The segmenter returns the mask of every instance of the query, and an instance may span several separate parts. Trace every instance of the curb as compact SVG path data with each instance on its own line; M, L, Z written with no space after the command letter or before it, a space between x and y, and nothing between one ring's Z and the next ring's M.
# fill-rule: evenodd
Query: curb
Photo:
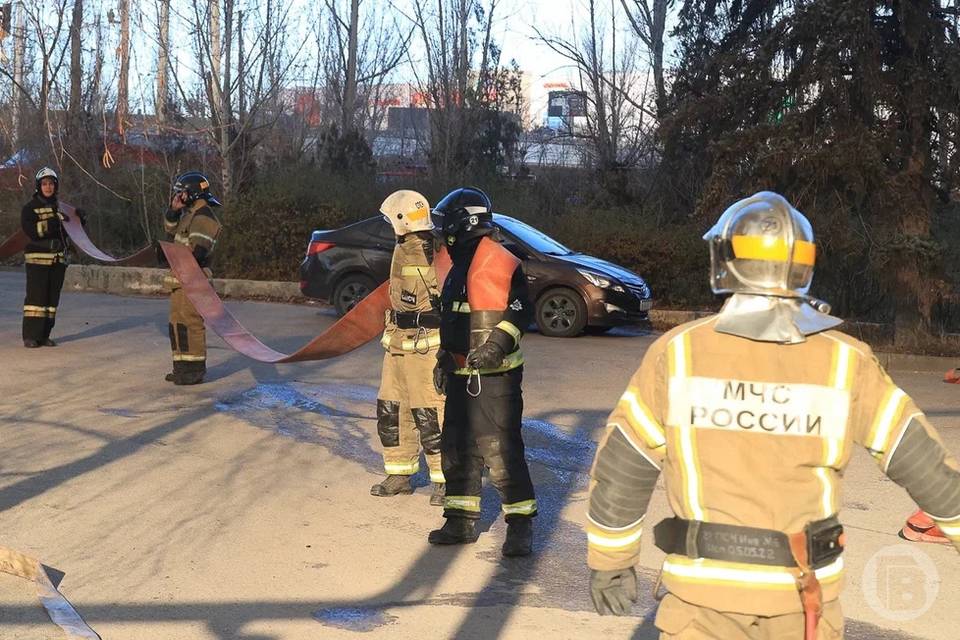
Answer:
M85 291L124 295L166 295L162 282L167 269L75 264L68 266L64 287L71 291ZM308 301L300 292L298 283L233 279L212 279L212 286L222 298L265 300L281 302L303 303ZM960 364L959 358L880 352L874 353L883 367L890 370L909 371L940 374ZM713 311L691 311L654 309L649 312L650 323L656 331L664 331L680 324L711 315ZM855 327L847 325L846 329L861 339L866 338L864 329L869 327L855 323Z
M157 268L129 267L72 264L68 266L65 277L64 288L70 291L96 292L120 295L166 295L163 286L163 279L168 270ZM223 298L237 298L286 302L307 302L300 291L298 283L214 278L211 282L216 292Z

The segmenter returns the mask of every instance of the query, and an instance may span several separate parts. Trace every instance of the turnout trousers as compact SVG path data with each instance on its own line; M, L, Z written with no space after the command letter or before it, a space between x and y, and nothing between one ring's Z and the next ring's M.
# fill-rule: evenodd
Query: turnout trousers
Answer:
M381 380L377 403L377 420L378 434L382 445L385 472L390 475L413 475L419 471L420 450L424 451L432 482L444 483L440 454L441 428L443 422L444 400L435 390L432 374L436 361L436 348L424 353L411 352L393 353L387 351L384 356Z
M24 340L32 340L42 343L48 339L54 326L66 269L65 263L55 260L52 264L26 264L26 293L23 310L22 336Z
M801 612L768 617L722 612L689 603L671 594L667 594L659 605L655 623L660 632L660 640L801 640L804 636L804 618ZM838 600L824 603L823 613L817 628L817 640L843 640L843 614Z
M206 338L204 321L187 297L182 288L178 287L172 290L170 297L170 308L168 329L173 357L173 368L175 373L204 372L206 368Z
M447 481L444 516L479 519L483 466L489 468L491 482L499 493L506 520L536 515L536 501L527 463L522 435L522 366L503 373L470 376L450 373L447 378L444 424L441 440L443 471Z

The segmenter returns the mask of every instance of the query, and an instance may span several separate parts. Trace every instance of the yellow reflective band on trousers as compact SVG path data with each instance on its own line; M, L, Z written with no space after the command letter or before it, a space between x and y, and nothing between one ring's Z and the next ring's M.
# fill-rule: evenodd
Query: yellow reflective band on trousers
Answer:
M430 469L430 481L436 483L445 484L445 477L442 472L442 471Z
M53 307L30 305L23 305L23 315L26 317L34 317L43 318L54 317L56 314L57 308Z
M173 361L192 362L206 362L206 356L194 355L179 353L173 353Z
M785 239L777 236L734 235L731 240L734 256L739 259L785 262L790 261L796 264L811 266L815 265L816 247L813 243L800 240L795 242L791 261L788 245Z
M384 462L384 471L389 475L411 475L416 474L419 470L419 460L411 463Z
M424 353L440 346L440 337L439 332L436 331L424 337L403 339L399 347L402 351L414 353ZM382 336L380 342L381 346L386 349L391 346L392 338L392 334L388 329Z
M24 259L27 264L47 265L52 265L64 261L64 255L61 251L57 253L24 253Z
M530 515L536 512L537 507L535 498L514 503L504 504L502 506L502 510L505 515Z
M701 558L697 559L671 554L663 561L662 570L665 583L670 577L685 582L718 586L725 585L737 587L796 591L796 578L788 568L773 567L711 560ZM843 574L844 566L842 556L826 567L815 570L816 577L823 585L837 581Z
M480 511L480 496L446 496L444 499L444 508L479 513Z
M503 363L500 367L488 369L473 369L465 367L456 369L454 373L458 375L482 375L500 373L509 371L521 366L524 362L522 351L515 351L505 357Z
M469 303L464 301L464 302L456 301L452 303L452 311L460 313L470 313L471 311Z

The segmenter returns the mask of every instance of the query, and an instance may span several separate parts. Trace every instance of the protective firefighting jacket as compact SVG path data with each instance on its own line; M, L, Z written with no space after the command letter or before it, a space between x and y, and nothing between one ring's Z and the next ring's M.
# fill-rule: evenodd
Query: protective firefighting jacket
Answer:
M29 264L50 265L59 262L63 262L65 249L69 246L69 239L61 224L57 198L46 199L36 194L23 208L21 212L21 227L30 240L24 251L25 262Z
M451 248L452 267L444 283L441 298L441 349L452 354L459 368L454 372L461 375L500 373L514 369L524 364L520 345L521 338L532 317L529 307L526 281L520 260L501 245L485 235L478 242L458 243ZM466 368L465 357L472 350L490 339L498 344L506 355L499 367L474 371Z
M593 465L588 516L588 564L595 570L620 569L636 565L648 502L659 475L663 474L669 505L679 518L695 523L714 523L794 534L836 515L840 508L839 482L854 445L864 446L891 479L905 487L920 507L933 516L954 542L960 546L960 472L921 411L884 371L867 345L834 330L812 335L803 343L789 345L751 340L715 331L716 315L675 328L652 344L610 417ZM745 559L741 562L708 559L710 554L669 553L662 565L662 586L683 600L720 611L769 616L801 611L794 575L787 568L760 561L768 551L762 536L743 535L726 539L719 550ZM839 555L816 571L826 603L839 597L844 559Z
M442 249L433 233L425 231L403 235L399 238L393 252L389 285L390 308L387 312L386 327L380 343L392 353L417 352L423 354L440 346L439 321L439 285L435 265L436 254Z
M173 235L173 242L190 247L199 265L209 276L210 272L208 267L211 262L212 254L222 227L220 222L209 205L202 199L198 199L189 206L178 211L168 210L164 217L164 226L167 233ZM180 284L175 275L171 271L164 277L164 286L169 290L179 288Z

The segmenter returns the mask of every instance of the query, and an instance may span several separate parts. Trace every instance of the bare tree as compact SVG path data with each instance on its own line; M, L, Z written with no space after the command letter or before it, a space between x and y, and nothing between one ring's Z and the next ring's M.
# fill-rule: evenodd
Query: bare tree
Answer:
M319 62L323 69L323 81L341 133L377 128L383 116L378 109L378 99L382 96L387 80L403 61L406 55L411 36L408 29L405 36L394 14L382 11L375 2L366 3L362 0L346 0L347 8L338 0L325 0L326 14L326 32L317 31L317 40L321 54Z
M620 0L632 28L646 47L649 55L654 80L655 92L655 100L658 116L662 116L665 110L666 87L664 67L664 53L666 20L676 0Z
M601 174L635 166L651 150L652 130L651 114L647 106L649 93L647 69L639 63L640 56L639 41L633 33L620 30L617 20L618 16L617 7L612 0L607 11L601 9L594 0L588 0L585 4L587 24L580 29L571 18L571 38L548 34L535 30L541 42L572 63L588 105L585 127L572 135L587 139L592 147L594 164Z
M166 123L167 109L169 98L168 80L169 68L169 38L170 16L170 0L158 0L158 53L156 73L155 114L158 126L162 126Z
M71 28L70 30L71 50L70 75L69 122L71 130L76 130L80 125L80 114L82 107L82 82L83 76L81 34L83 22L83 0L74 0Z

